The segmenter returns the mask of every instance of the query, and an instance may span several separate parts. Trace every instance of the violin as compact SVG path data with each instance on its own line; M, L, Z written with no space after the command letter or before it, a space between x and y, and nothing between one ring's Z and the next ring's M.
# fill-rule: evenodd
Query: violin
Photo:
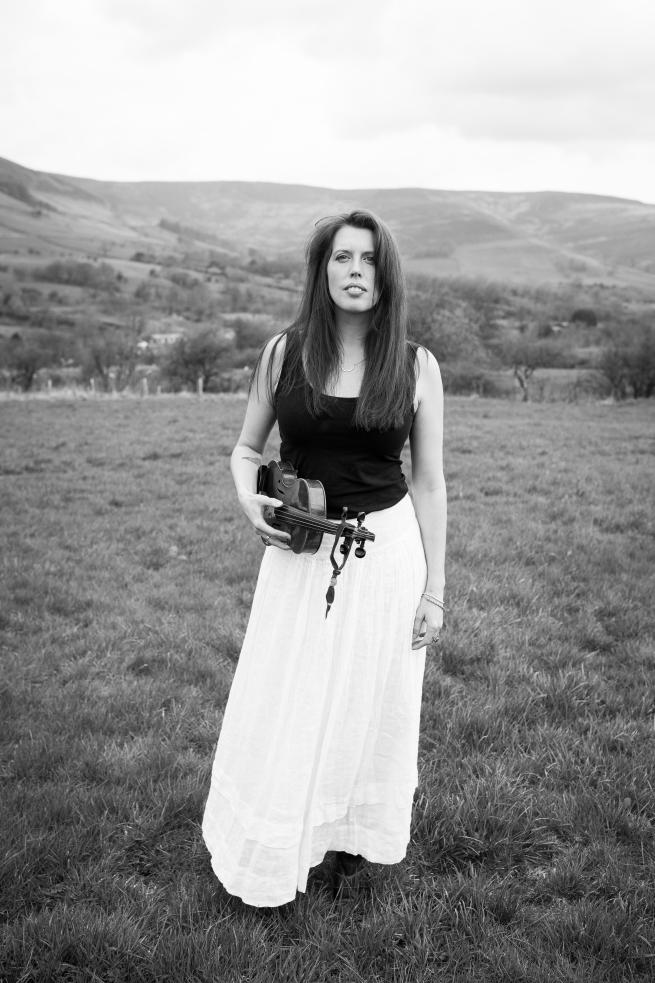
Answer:
M257 493L281 500L283 504L265 512L265 518L273 527L289 533L290 537L289 546L293 552L314 554L318 551L325 533L333 535L334 540L330 556L333 572L326 596L327 603L326 618L333 601L337 578L347 561L353 542L357 544L354 555L360 558L365 556L365 541L375 541L375 535L363 526L365 512L359 512L355 525L347 520L347 507L343 508L341 520L337 521L326 518L326 499L324 487L319 480L299 478L297 472L290 463L272 461L267 465L259 466L257 482ZM343 559L339 565L334 555L338 543Z
M356 541L363 551L363 541L374 541L375 535L363 527L364 513L359 513L356 526L346 521L347 511L344 507L342 521L326 519L326 499L324 487L319 480L299 478L295 469L287 462L277 462L271 461L268 466L260 466L258 473L257 492L282 501L283 505L273 509L273 514L266 513L267 520L273 527L290 533L290 548L296 553L316 553L320 546L324 532Z

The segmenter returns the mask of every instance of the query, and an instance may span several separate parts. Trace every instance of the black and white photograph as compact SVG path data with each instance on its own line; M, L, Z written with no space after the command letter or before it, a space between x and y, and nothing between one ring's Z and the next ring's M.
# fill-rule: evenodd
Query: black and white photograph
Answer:
M0 14L0 983L652 983L655 967L655 6L648 0L363 0L349 7L320 0L9 0Z

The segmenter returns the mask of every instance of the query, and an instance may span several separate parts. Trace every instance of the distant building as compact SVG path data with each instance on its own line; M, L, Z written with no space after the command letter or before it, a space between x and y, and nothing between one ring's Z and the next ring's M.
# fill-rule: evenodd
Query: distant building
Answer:
M184 336L184 332L176 332L154 333L149 336L150 344L155 347L167 347L172 345L181 340Z

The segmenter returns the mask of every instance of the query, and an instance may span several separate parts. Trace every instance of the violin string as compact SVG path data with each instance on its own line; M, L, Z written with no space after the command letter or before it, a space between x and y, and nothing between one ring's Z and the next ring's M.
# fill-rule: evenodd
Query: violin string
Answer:
M289 517L293 519L295 524L309 529L326 532L336 533L338 523L309 516L301 510L290 506L283 506L275 509L275 513L281 518ZM347 524L346 529L361 535L361 537L366 539L371 538L372 534L366 530Z
M287 517L293 520L294 524L300 526L318 531L329 533L336 533L336 528L324 524L319 521L303 518L300 516L295 516L287 514L279 517L283 518ZM345 529L351 529L355 531L354 527L348 525Z
M293 518L294 524L306 527L307 528L311 528L327 533L336 533L336 529L330 526L327 526L320 522L316 523L310 519L305 519L298 516L289 518Z
M287 516L294 519L298 524L302 524L320 529L327 532L336 532L338 524L329 520L313 517L302 510L289 506L285 506L276 509L276 513L282 517Z

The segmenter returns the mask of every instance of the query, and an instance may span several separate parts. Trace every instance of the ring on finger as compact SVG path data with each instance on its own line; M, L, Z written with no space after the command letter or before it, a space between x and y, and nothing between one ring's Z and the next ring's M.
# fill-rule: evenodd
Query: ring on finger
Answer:
M271 538L268 536L261 536L262 541L266 547L267 547L271 545Z

